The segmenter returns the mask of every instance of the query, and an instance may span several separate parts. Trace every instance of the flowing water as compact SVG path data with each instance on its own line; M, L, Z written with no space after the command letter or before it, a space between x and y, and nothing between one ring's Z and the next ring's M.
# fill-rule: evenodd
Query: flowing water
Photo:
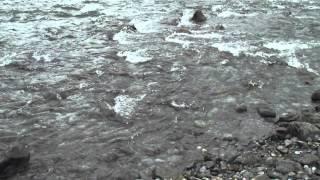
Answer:
M198 151L208 151L212 153L221 153L229 147L225 139L230 137L237 140L236 149L246 148L247 142L267 136L273 129L273 125L259 117L255 108L260 104L269 104L279 113L289 109L299 109L310 104L310 93L320 88L320 0L203 0L197 1L169 0L0 0L0 146L2 150L15 141L29 144L32 154L31 164L29 171L13 179L101 179L131 179L138 174L147 179L154 167L164 168L167 174L178 172L194 159ZM195 24L189 21L195 9L202 9L208 20L203 24ZM237 114L234 110L237 104L247 103L249 113ZM225 29L217 28L221 24ZM136 27L136 33L131 25Z

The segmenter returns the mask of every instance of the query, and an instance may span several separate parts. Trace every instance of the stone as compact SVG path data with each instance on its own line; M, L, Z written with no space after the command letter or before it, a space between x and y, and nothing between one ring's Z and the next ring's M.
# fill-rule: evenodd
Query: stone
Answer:
M207 124L205 121L201 120L195 120L194 122L194 126L200 128L204 128L208 125Z
M296 162L289 160L278 160L276 164L276 171L277 171L283 174L286 174L290 172L295 172L301 170L302 168L300 164Z
M317 90L314 92L313 93L311 97L312 102L320 102L320 89L318 90Z
M272 180L265 174L261 174L263 175L259 175L253 178L253 180Z
M314 108L316 112L320 112L320 105L316 106L314 107L316 108Z
M283 175L281 173L273 171L268 171L267 173L268 177L272 178L273 179L283 179Z
M257 111L260 116L264 118L275 118L276 116L276 112L271 108L267 106L261 106L257 108Z
M302 114L301 121L315 124L316 123L320 123L320 113L308 112L303 112Z
M16 145L15 145L8 150L1 159L0 162L0 179L5 178L7 178L13 176L22 171L26 170L28 166L30 158L30 153L26 145L18 144Z
M280 146L282 145L278 146L277 145L277 150L283 154L287 154L288 152L288 148L287 148L284 146Z
M222 25L220 24L216 26L215 29L218 30L225 30L225 27Z
M289 112L281 114L279 118L279 121L277 122L290 122L299 120L300 116L298 113L291 111L289 111Z
M304 122L293 122L289 124L288 125L288 130L290 134L297 137L301 140L305 141L309 139L316 140L317 140L319 135L320 135L320 129L318 128L314 125L310 123Z
M247 112L247 106L243 104L238 104L240 105L237 105L236 109L235 107L236 112L241 113Z
M196 10L192 18L191 19L193 22L198 23L202 23L206 21L207 19L201 10L197 10L197 12Z
M320 160L319 157L313 154L308 153L308 154L295 155L293 158L293 160L298 162L304 165L316 165L319 160Z
M236 163L238 163L246 165L253 165L259 163L261 160L261 156L260 158L259 154L251 152L246 152L239 156L233 161Z

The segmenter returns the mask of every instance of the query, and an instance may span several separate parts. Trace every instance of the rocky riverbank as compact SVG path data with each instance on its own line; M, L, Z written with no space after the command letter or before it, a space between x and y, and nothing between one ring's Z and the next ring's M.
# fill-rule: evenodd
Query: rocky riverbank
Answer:
M266 106L258 107L256 112L270 122L273 122L276 127L274 133L269 137L248 143L245 149L237 151L230 149L219 154L213 154L204 149L199 148L202 152L202 157L185 168L183 174L175 179L200 180L229 179L253 179L258 180L281 179L320 179L320 122L319 99L320 91L317 91L312 94L310 107L297 111L293 110L289 110L277 116L274 110ZM229 141L228 145L237 149L237 142L235 138L226 139L224 140ZM235 109L239 113L245 113L247 108L243 103ZM155 175L156 179L166 179L159 175Z

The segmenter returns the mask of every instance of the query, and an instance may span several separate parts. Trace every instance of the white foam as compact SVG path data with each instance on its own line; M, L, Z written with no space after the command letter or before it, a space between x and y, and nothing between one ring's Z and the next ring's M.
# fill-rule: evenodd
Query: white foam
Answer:
M41 54L37 52L32 55L32 56L35 60L39 61L50 62L55 58L48 54Z
M16 53L12 53L14 54L10 54L4 55L4 56L0 58L0 67L3 66L5 66L11 64L13 61L14 63L14 58L16 55Z
M297 50L306 49L310 48L316 45L319 45L320 43L316 43L312 42L308 43L303 43L299 41L293 41L289 42L285 41L273 41L275 42L271 42L264 44L264 47L280 51L279 56L288 58L287 62L289 66L297 68L304 68L311 72L318 74L319 73L315 70L309 67L309 64L300 62L295 53Z
M187 40L180 39L177 35L179 33L174 33L165 38L165 41L174 43L181 44L183 48L189 48L189 47L192 42Z
M146 95L141 95L135 98L133 98L127 95L119 95L114 99L115 103L114 107L113 108L116 113L123 117L128 117L133 113L138 102L142 100Z
M134 64L145 62L152 60L152 58L147 56L146 54L146 50L142 49L143 50L132 51L134 52L130 51L123 51L118 53L117 55L120 57L126 57L126 61L127 61Z
M130 24L134 25L137 29L138 32L143 33L151 33L158 32L160 28L159 24L160 20L160 18L156 18L158 19L144 20L138 19L134 19L128 24Z
M256 13L242 14L235 12L234 12L227 10L228 11L224 11L218 14L217 16L220 17L224 18L235 17L253 17L258 15L258 13Z
M212 6L211 10L215 12L222 10L224 6L222 5L215 5L213 6Z
M238 41L240 42L231 42L225 43L219 42L221 43L216 43L212 44L212 47L218 48L219 51L223 51L232 53L235 56L239 56L241 52L242 53L247 53L256 49L256 47L251 46L244 42Z
M95 11L103 10L104 8L103 6L99 4L89 3L90 4L86 4L85 6L81 8L80 13L84 13L88 12Z
M120 45L121 44L129 44L132 42L129 40L128 39L129 34L128 33L124 31L119 31L121 32L116 33L113 38L113 40L118 41Z
M191 21L190 20L192 17L194 13L194 10L190 9L187 9L183 11L183 16L182 16L180 21L178 25L178 27L186 26L190 26L193 25Z

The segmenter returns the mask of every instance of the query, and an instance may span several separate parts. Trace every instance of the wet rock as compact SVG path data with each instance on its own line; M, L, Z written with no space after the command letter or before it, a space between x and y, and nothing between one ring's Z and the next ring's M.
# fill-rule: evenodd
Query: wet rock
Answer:
M320 89L318 90L317 90L312 94L311 99L313 102L320 102Z
M216 26L215 29L218 30L225 30L225 27L222 25L220 24Z
M264 118L275 118L276 116L276 112L271 108L267 106L261 106L257 108L257 111L260 116Z
M188 34L192 34L191 31L187 30L189 29L183 28L179 28L179 29L175 31L178 33L183 33Z
M13 176L22 171L27 169L29 163L30 157L30 153L26 146L24 145L19 144L14 146L6 152L0 160L0 179L8 178L9 177Z
M296 155L293 157L293 161L294 160L304 165L316 165L319 160L320 160L319 157L313 154L303 154L301 155Z
M139 176L139 174L133 170L128 169L124 168L118 168L120 169L115 169L109 177L110 179L119 180L120 180L137 179Z
M244 104L241 104L237 105L237 106L235 110L237 111L235 112L242 113L247 112L247 106Z
M124 27L123 30L127 32L137 32L137 27L136 29L135 25L128 25Z
M281 173L273 171L268 171L267 173L268 177L272 178L273 179L282 179L283 177L283 175Z
M277 146L277 150L283 154L287 154L288 152L288 148L287 148L284 146Z
M253 165L262 161L261 156L259 156L259 154L251 152L247 152L245 153L244 153L236 158L234 162L236 163L240 163L246 165Z
M191 19L193 22L198 23L202 23L206 21L207 19L201 10L197 10L194 14L192 18Z
M259 175L253 178L253 180L270 180L270 178L265 174L261 175Z
M320 113L310 112L303 112L302 115L301 121L307 122L310 123L320 123Z
M295 172L301 170L302 168L300 164L290 160L278 160L276 164L276 171L280 172L281 173L286 174L290 172Z
M195 120L194 122L194 126L200 128L204 128L208 125L207 124L205 121L201 120Z
M290 122L299 120L300 116L299 113L293 112L295 111L289 111L291 112L284 113L280 115L278 123L279 122Z
M313 140L317 140L320 134L320 130L314 125L310 123L304 122L293 122L288 125L288 130L290 134L297 137L302 140L306 140L310 139Z

